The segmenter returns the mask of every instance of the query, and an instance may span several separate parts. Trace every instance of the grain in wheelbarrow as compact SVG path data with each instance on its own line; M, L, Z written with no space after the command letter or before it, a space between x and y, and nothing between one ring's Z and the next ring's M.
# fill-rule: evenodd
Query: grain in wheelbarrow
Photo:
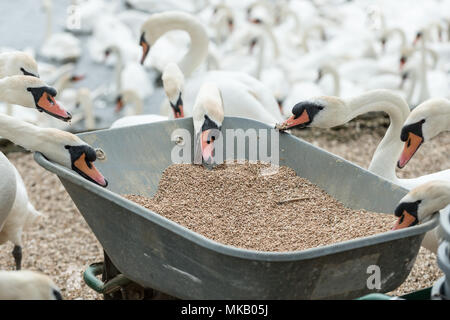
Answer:
M227 163L210 170L198 165L182 164L171 165L164 172L160 181L158 191L152 199L137 195L125 195L125 197L159 214L217 242L241 248L263 251L296 251L330 244L384 232L392 228L396 219L392 214L382 214L346 208L343 204L309 181L296 175L294 170L285 166L278 167L278 170L270 172L268 164L246 162L241 164L235 163Z

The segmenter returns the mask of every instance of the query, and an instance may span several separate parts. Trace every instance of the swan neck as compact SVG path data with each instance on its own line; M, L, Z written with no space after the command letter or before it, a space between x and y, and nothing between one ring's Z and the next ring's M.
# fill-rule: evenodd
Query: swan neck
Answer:
M83 110L85 121L85 123L86 129L90 130L95 128L95 121L93 113L93 106L92 99L90 95L91 94L87 94L82 97L82 98L81 102Z
M0 136L1 136L26 149L32 151L40 151L38 150L40 143L38 138L43 130L42 129L27 122L19 120L13 117L4 114L0 114Z
M408 106L404 99L400 96L388 90L374 90L356 97L348 99L347 104L351 110L348 120L352 119L359 115L369 112L384 111L389 115L390 120L390 124L383 138L376 149L368 169L372 172L388 179L394 182L398 180L395 172L397 161L402 150L403 144L400 138L402 127L408 116L410 111Z
M121 77L121 76L123 69L123 59L121 50L116 45L109 47L110 51L115 53L116 57L115 71L115 75L116 91L119 92L122 90Z
M47 1L47 2L44 7L45 10L47 15L46 25L46 29L45 38L44 42L50 39L50 38L52 34L52 5L51 1Z
M420 43L421 47L420 49L421 53L421 70L420 78L421 84L420 99L419 103L424 101L430 97L427 78L427 72L426 57L427 53L426 44L426 35L424 34L421 39Z
M189 76L206 60L208 53L208 49L209 39L204 26L196 21L192 21L187 19L175 19L161 26L161 32L158 38L167 32L174 30L183 30L187 32L190 38L190 48L186 54L178 64L181 70L185 76Z
M341 92L340 83L340 79L339 75L337 71L334 67L328 66L322 68L322 72L325 74L329 74L332 76L334 88L333 91L334 92L333 95L339 97Z
M54 87L57 91L59 97L60 96L62 91L68 87L70 82L71 74L72 73L68 72L59 77L57 81L55 82Z

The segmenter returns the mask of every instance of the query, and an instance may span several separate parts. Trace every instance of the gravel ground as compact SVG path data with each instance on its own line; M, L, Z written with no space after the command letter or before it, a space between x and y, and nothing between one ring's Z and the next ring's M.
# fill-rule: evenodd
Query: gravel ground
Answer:
M101 299L102 297L86 286L82 278L82 273L90 263L103 260L102 250L100 245L71 200L56 176L46 171L35 163L31 154L12 153L7 156L20 172L26 184L31 202L46 216L40 218L24 235L23 261L22 265L24 269L37 270L50 275L61 289L65 299ZM369 164L371 157L384 132L383 120L377 125L368 125L363 121L354 121L337 130L329 129L324 130L320 129L295 131L293 133L316 145L365 167ZM443 134L424 144L407 166L398 175L402 177L410 177L450 168L450 159L446 156L450 142L450 133ZM430 286L442 275L437 266L435 255L425 249L421 249L414 267L406 282L393 293L402 294ZM13 246L9 243L1 246L0 257L0 269L12 270L15 264L11 254Z

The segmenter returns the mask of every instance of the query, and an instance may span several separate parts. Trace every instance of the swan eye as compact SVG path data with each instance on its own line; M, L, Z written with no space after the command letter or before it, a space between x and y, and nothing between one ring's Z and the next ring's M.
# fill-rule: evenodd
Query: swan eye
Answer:
M421 205L422 200L419 200L415 202L419 205L420 203Z
M426 121L427 120L423 119L420 121L422 124L426 122Z
M318 106L318 108L317 106L318 110L323 110L325 108L322 106Z
M52 99L49 95L47 95L47 99L51 105L54 105L54 101Z

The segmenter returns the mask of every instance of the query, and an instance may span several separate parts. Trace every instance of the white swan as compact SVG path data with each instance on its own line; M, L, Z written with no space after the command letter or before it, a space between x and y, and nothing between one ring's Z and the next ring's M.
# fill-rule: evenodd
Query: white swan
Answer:
M315 98L301 102L295 105L292 110L293 115L279 127L281 130L296 127L296 126L303 127L308 126L312 127L329 128L344 124L359 115L373 111L384 111L390 116L391 123L385 135L375 151L370 164L368 170L407 189L410 189L431 180L439 179L445 176L445 171L434 173L411 179L399 179L396 174L397 161L402 151L403 143L400 139L403 124L407 118L410 112L408 105L401 96L390 90L379 89L366 92L357 96L343 99L331 96L324 96Z
M392 230L402 229L429 220L433 215L435 213L443 209L450 204L450 181L435 180L428 182L413 189L404 197L400 201L395 210L395 215L400 218ZM439 245L443 239L443 231L440 225L428 232L427 232L422 242L422 246L426 248L432 252L436 253Z
M59 288L55 284L49 277L41 273L27 270L21 271L0 271L0 300L61 300L63 299Z
M192 77L186 82L183 94L185 115L192 115L193 102L201 85L205 82L209 82L213 81L218 85L223 97L225 114L228 115L247 117L271 124L282 119L277 103L273 96L261 82L246 74L238 72L216 71L209 71L209 72ZM167 12L159 14L155 14L141 27L142 35L140 41L143 51L143 55L141 61L143 63L152 45L165 33L171 30L177 29L186 30L189 34L191 38L191 44L190 49L180 62L180 69L185 76L190 75L201 63L205 61L208 51L208 40L205 27L196 20L193 16L178 12Z
M292 105L295 105L299 101L307 100L320 95L331 94L338 97L344 97L360 93L362 93L362 88L353 84L351 81L342 81L338 72L331 64L322 64L318 70L316 79L314 80L311 74L309 79L299 80L294 82L289 93L283 103L282 113L288 117L291 113ZM327 81L331 79L331 83ZM305 74L305 76L309 74Z
M420 103L425 101L431 97L440 96L445 96L450 98L450 94L447 89L450 87L450 78L443 72L439 70L433 70L427 71L426 77L421 73L420 66L407 65L402 72L402 86L408 87L406 91L406 99L413 109ZM420 89L424 83L429 89L424 94ZM428 82L432 84L432 86L428 86ZM409 84L405 84L409 81Z
M168 117L155 114L142 114L143 110L143 102L137 93L133 90L122 90L117 99L117 104L116 111L120 111L126 104L133 104L132 112L128 111L126 116L120 118L114 121L110 127L111 128L123 127L156 122L168 120Z
M194 163L199 164L203 163L212 164L215 160L213 155L214 149L214 141L218 139L224 118L223 102L221 92L217 85L211 82L202 84L200 88L197 96L193 110L193 121L195 138L194 149Z
M93 99L91 95L91 91L87 88L80 88L77 92L76 107L81 107L82 111L79 118L84 120L84 128L87 130L94 130L96 126L95 125L95 117L93 111ZM76 113L72 122L75 123L75 116L79 116Z
M80 41L75 37L71 34L66 32L52 33L52 0L43 0L43 6L46 12L47 16L47 27L45 39L41 47L40 52L41 55L47 58L52 59L59 61L63 61L76 60L81 56L81 50Z
M136 41L132 31L127 25L118 19L118 17L112 14L103 14L98 17L94 25L92 35L88 40L87 46L90 56L95 62L102 63L107 63L108 65L112 65L114 61L109 59L105 61L105 50L109 47L114 45L120 48L120 51L124 62L124 64L131 61L136 61L139 59L140 49Z
M135 91L139 96L141 100L143 100L152 94L154 90L153 86L143 66L136 62L130 62L124 61L121 50L118 46L114 45L107 48L105 52L106 57L109 57L113 52L116 56L115 79L115 90L118 95L120 91L129 89Z

